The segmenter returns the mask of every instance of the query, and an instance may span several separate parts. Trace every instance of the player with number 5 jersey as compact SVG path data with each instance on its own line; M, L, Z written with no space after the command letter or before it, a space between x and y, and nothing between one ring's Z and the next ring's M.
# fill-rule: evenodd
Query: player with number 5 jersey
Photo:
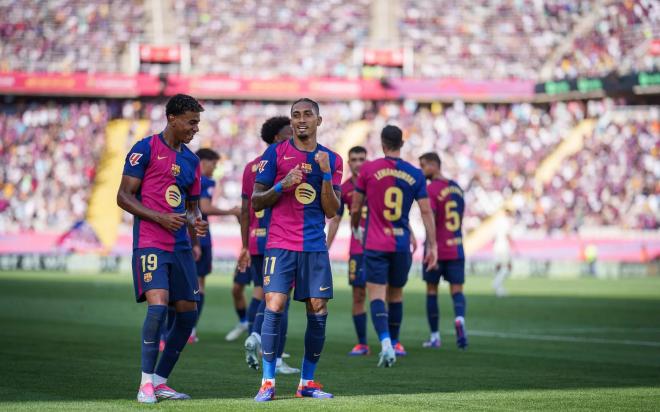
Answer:
M413 202L417 201L420 207L427 237L432 243L425 256L424 261L428 268L436 266L437 254L435 243L435 229L432 212L427 195L425 180L422 171L400 158L400 152L404 142L402 131L397 126L388 125L381 131L381 142L385 157L367 162L361 167L351 208L351 222L353 230L363 238L364 252L364 263L372 320L382 347L377 366L391 367L396 360L395 347L400 346L398 340L400 327L403 316L403 288L407 281L411 263L409 213ZM360 233L360 212L365 200L369 211L364 233Z

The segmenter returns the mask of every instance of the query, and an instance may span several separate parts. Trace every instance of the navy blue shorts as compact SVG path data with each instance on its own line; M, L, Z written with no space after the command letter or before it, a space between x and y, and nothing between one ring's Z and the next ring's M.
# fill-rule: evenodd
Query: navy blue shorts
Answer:
M366 283L366 278L363 263L363 254L354 254L350 256L348 267L349 281L349 285L356 287L365 287Z
M423 278L426 283L438 284L441 277L451 284L464 284L465 274L465 259L458 259L456 260L438 260L438 267L430 271L423 269Z
M200 259L196 261L197 275L200 277L204 277L212 272L212 262L213 258L212 251L212 245L206 245L201 247L202 253Z
M263 287L263 263L264 259L263 255L251 255L251 264L245 271L241 272L236 269L234 277L234 283L242 285L248 285L253 281L254 286Z
M366 282L397 287L402 287L407 283L409 271L412 263L412 254L409 252L388 252L364 250L364 270L366 273Z
M195 262L191 250L177 251L171 252L156 248L134 249L132 260L133 274L136 302L142 302L146 300L145 292L152 289L165 289L169 291L169 301L173 302L181 300L199 301L199 289Z
M304 301L311 298L333 299L333 288L331 268L328 252L302 252L279 249L267 249L264 258L264 271L263 284L265 293L275 292L287 294L295 284L293 298L298 301Z

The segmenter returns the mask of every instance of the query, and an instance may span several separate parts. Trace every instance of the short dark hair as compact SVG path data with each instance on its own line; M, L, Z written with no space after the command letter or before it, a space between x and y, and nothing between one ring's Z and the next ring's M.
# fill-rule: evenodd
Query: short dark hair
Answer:
M315 101L309 98L304 97L306 98L301 98L293 102L291 107L291 111L292 111L294 106L299 103L304 102L310 103L313 107L315 111L317 116L320 114L320 109L319 104Z
M166 105L166 116L173 115L175 116L184 114L184 113L189 111L197 113L203 112L205 110L198 101L194 98L188 95L182 94L177 94L169 99Z
M381 141L385 147L391 150L396 150L401 148L403 144L403 135L402 131L399 127L392 125L387 125L382 129L381 136Z
M196 153L200 160L209 160L213 161L221 159L218 153L212 149L208 148L200 148Z
M367 149L362 146L355 146L351 148L348 153L349 155L353 154L357 154L364 153L366 156L367 152Z
M273 143L277 134L281 131L284 126L290 125L290 118L286 116L276 116L268 119L264 122L261 128L261 139L269 145Z
M422 154L419 158L420 162L422 160L429 162L434 162L439 166L441 166L441 160L439 156L436 152L429 152Z

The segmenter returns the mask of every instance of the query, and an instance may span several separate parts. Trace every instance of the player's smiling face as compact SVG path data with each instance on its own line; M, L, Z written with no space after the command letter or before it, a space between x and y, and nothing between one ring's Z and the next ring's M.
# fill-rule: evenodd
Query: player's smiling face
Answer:
M311 103L303 101L296 104L292 107L291 114L291 125L294 135L301 140L305 140L316 135L317 127L322 123L322 118L316 112L314 107Z
M170 117L170 124L175 133L175 137L182 143L187 144L191 142L195 134L199 131L200 114L196 112L188 111L183 114Z

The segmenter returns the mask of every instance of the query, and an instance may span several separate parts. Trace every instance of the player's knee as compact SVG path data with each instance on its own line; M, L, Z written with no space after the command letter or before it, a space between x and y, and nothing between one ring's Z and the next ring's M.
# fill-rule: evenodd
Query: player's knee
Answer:
M366 297L366 292L365 288L355 287L353 290L353 301L354 305L364 305Z
M232 288L232 294L233 298L237 300L241 298L243 293L243 285L237 284L235 283Z
M270 293L266 295L266 306L269 311L276 312L280 313L285 311L287 304L287 295L279 293Z
M389 286L387 293L387 298L388 302L398 302L402 301L402 288L390 287Z
M427 295L437 295L438 288L438 284L431 283L427 283Z
M327 313L327 301L324 299L309 299L306 303L307 309L307 313L310 314L323 315Z
M451 295L453 295L457 293L462 293L463 291L463 285L461 284L451 284L450 287L450 291Z
M258 300L263 300L264 296L263 288L261 287L255 286L253 289L253 298L257 299Z

